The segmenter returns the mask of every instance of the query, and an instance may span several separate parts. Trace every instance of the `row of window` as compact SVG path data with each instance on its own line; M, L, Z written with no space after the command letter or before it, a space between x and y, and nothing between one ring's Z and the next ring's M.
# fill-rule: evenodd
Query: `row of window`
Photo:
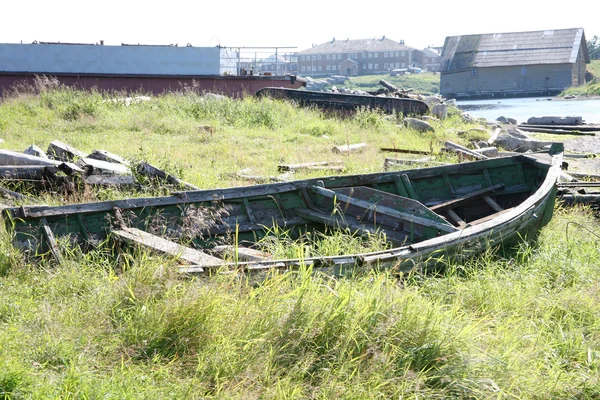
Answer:
M383 58L402 57L406 56L406 51L397 51L395 52L383 52ZM315 61L322 60L323 55L319 55L305 56L304 55L300 56L300 61L308 61L312 60ZM342 54L324 54L325 60L342 60ZM361 55L362 58L378 58L380 53L376 52L363 52ZM347 58L355 59L359 58L359 53L347 53Z
M301 66L301 72L313 72L324 71L321 65L316 66ZM407 64L403 63L384 63L383 66L385 70L392 68L405 68ZM373 63L363 64L362 69L369 70L379 70L379 63L371 64ZM335 65L326 65L326 71L337 71L337 66Z

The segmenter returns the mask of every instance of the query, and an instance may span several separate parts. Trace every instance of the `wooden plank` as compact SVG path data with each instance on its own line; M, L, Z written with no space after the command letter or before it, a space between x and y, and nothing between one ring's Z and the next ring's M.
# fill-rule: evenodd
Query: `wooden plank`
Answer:
M57 260L59 264L62 264L63 260L62 256L59 249L53 233L48 223L47 219L44 217L40 219L40 224L42 229L42 233L45 239L47 244L56 260Z
M83 180L88 184L92 186L109 187L133 187L137 185L137 183L134 177L130 175L90 175Z
M409 197L408 193L400 176L394 176L394 183L396 187L398 194L399 195L405 197Z
M81 158L85 158L86 154L79 150L58 140L53 140L49 145L47 153L49 157L58 160L65 162L74 162Z
M247 197L244 197L242 200L248 217L251 222L256 222L256 219L254 215L249 201Z
M352 144L335 146L332 148L332 152L338 154L343 154L347 153L360 152L364 150L367 146L367 144L365 143L358 143L356 144Z
M221 245L213 248L211 252L221 258L226 258L237 259L237 261L253 262L257 262L264 261L272 259L272 256L268 253L253 249L240 246L225 245Z
M400 177L407 191L409 196L408 197L415 200L418 200L418 195L414 189L407 174L401 174Z
M450 209L446 211L446 212L450 218L462 228L466 227L467 224L466 224L464 220L461 219L459 215L454 212L454 211Z
M569 130L573 129L581 131L588 131L600 132L600 124L592 124L570 125L549 125L527 124L520 124L519 127L541 128L556 129L560 129Z
M84 170L85 170L87 175L124 175L132 173L130 169L127 165L116 163L99 160L85 157L87 158L81 158L75 163Z
M425 207L422 203L420 207L410 212L398 210L390 207L365 200L353 197L347 194L341 192L342 188L335 191L315 186L311 188L314 192L326 197L334 198L343 203L347 203L363 209L368 210L372 208L376 205L376 212L385 215L407 222L411 221L420 225L430 227L447 232L453 232L457 229L437 215L434 219L430 219L422 212ZM410 201L411 199L394 196L398 199L392 199L397 203ZM416 202L410 204L416 208ZM356 188L347 188L348 190L352 189L356 190Z
M0 188L0 194L19 200L26 200L34 203L38 203L38 201L32 198L17 192L1 187Z
M280 164L278 167L278 171L283 172L305 170L325 170L330 169L339 171L345 168L342 166L336 165L332 165L328 162L324 161L325 162L314 162L294 164Z
M504 188L504 184L499 184L483 189L449 201L429 207L433 211L439 212L443 210L451 209L487 195L496 191Z
M490 145L492 145L496 140L501 131L501 128L496 128L495 130L488 141L486 142Z
M118 230L112 230L111 234L118 240L131 244L139 245L159 253L176 257L189 264L204 266L217 266L223 264L224 260L214 257L195 249L190 248L138 229L134 228L123 227Z
M449 149L465 156L469 158L473 158L477 160L485 160L489 158L489 157L471 150L465 147L449 141L445 141L445 146Z
M57 166L63 163L60 161L52 160L45 158L29 155L23 153L15 152L7 150L0 149L0 165L7 166L22 166L26 165L37 166Z
M59 170L57 166L52 166L50 165L46 166L24 165L19 165L15 166L0 166L0 179L15 180L42 180L56 174Z
M483 196L484 201L493 209L497 212L500 212L504 210L498 203L489 196Z
M384 169L388 170L389 166L395 165L400 166L405 165L409 166L414 165L418 166L429 165L437 165L441 166L446 165L451 165L446 163L431 161L429 157L424 158L413 160L407 159L385 158L384 163Z
M146 162L141 161L137 166L137 170L140 174L151 177L155 177L166 181L171 184L181 186L189 190L199 190L199 188L178 178L171 174L167 172L163 171L156 167Z
M385 152L404 153L408 154L429 155L433 152L429 151L425 151L408 149L397 148L393 147L395 148L380 148L380 151Z
M558 129L540 128L536 127L520 126L520 130L527 132L533 132L553 134L562 135L578 135L595 136L596 133L592 131L583 131L577 130L576 126L569 130L563 129Z
M129 162L121 156L111 153L105 150L93 150L93 152L87 156L87 158L99 160L108 162L113 163L117 163L125 165L129 165Z

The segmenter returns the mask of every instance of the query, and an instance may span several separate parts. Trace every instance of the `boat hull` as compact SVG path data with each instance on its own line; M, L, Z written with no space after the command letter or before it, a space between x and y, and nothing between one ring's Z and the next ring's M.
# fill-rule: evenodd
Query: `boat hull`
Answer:
M337 93L290 89L274 87L260 89L256 94L258 96L266 96L274 98L292 100L303 106L315 106L328 111L336 111L343 112L354 111L361 108L378 109L388 114L401 113L405 115L422 115L429 112L429 108L425 102L414 99L380 96L357 95Z
M14 246L34 254L57 254L57 244L81 245L83 249L104 244L117 227L130 227L166 237L197 249L210 251L214 246L225 242L236 247L244 241L255 241L272 233L275 225L298 237L314 230L322 231L324 220L331 226L349 227L363 233L384 232L395 245L391 249L377 252L296 259L263 259L259 261L243 262L239 260L184 266L181 271L189 273L225 268L259 271L274 269L290 269L307 266L338 274L361 269L382 268L405 272L415 267L443 264L449 259L462 259L480 253L488 248L535 236L552 217L563 153L545 159L536 157L516 156L439 167L362 175L338 176L282 183L233 188L181 192L165 197L132 199L52 207L48 206L12 207L3 211L7 228L13 235ZM334 219L340 213L347 213L344 220ZM354 221L362 218L360 228ZM454 224L447 222L459 215Z

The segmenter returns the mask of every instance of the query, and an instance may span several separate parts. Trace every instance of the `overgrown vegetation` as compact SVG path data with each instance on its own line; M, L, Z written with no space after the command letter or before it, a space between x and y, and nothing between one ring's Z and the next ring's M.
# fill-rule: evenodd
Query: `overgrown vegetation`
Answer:
M338 279L304 270L254 282L233 274L186 280L174 274L173 261L137 251L114 258L100 249L83 255L75 249L67 253L63 265L27 263L3 233L0 245L0 395L6 398L425 398L592 398L600 396L600 290L596 282L600 272L597 219L588 209L557 209L553 221L543 230L538 243L500 251L493 249L467 263L451 265L435 277L416 271L401 278L371 271L351 279ZM44 86L46 91L15 95L0 103L0 133L6 149L21 150L33 143L44 148L55 138L87 151L100 148L134 159L142 159L171 168L192 184L207 188L247 184L230 174L247 167L257 174L274 175L279 162L340 161L349 168L346 173L381 171L384 156L378 147L399 147L437 151L445 140L462 141L455 132L469 128L457 117L436 124L436 133L423 134L397 126L398 121L368 110L342 119L270 99L214 99L191 93L169 94L127 106L99 93L90 94ZM283 230L270 245L273 252L317 251L331 254L386 246L377 235L365 241L340 233L302 243L290 241ZM343 157L331 153L332 145L367 142L365 153ZM48 202L70 201L55 195L43 199ZM130 197L136 193L114 192L112 198Z

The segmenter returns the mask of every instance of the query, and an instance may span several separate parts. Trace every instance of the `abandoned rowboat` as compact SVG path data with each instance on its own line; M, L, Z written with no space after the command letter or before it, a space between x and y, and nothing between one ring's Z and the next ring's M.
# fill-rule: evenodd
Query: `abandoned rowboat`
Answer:
M292 269L304 265L336 274L346 273L356 268L390 268L401 271L420 265L434 264L446 257L466 257L511 240L534 236L551 219L562 161L562 147L554 146L549 154L521 155L432 168L304 180L244 187L180 192L164 197L131 199L59 206L24 206L4 209L3 215L15 246L35 254L52 254L61 260L61 246L80 245L83 250L116 240L177 256L182 264L181 272L198 273L224 268L241 270ZM273 231L275 226L284 227L295 237L314 231L324 231L326 227L349 229L360 234L384 233L393 248L377 252L297 259L274 259L254 245Z
M256 92L256 96L267 96L272 98L292 100L303 106L316 106L322 109L330 111L353 111L362 107L380 110L388 114L401 113L405 115L421 115L429 113L429 108L426 103L420 100L414 99L395 97L363 95L346 94L329 92L289 89L276 87L261 88Z

